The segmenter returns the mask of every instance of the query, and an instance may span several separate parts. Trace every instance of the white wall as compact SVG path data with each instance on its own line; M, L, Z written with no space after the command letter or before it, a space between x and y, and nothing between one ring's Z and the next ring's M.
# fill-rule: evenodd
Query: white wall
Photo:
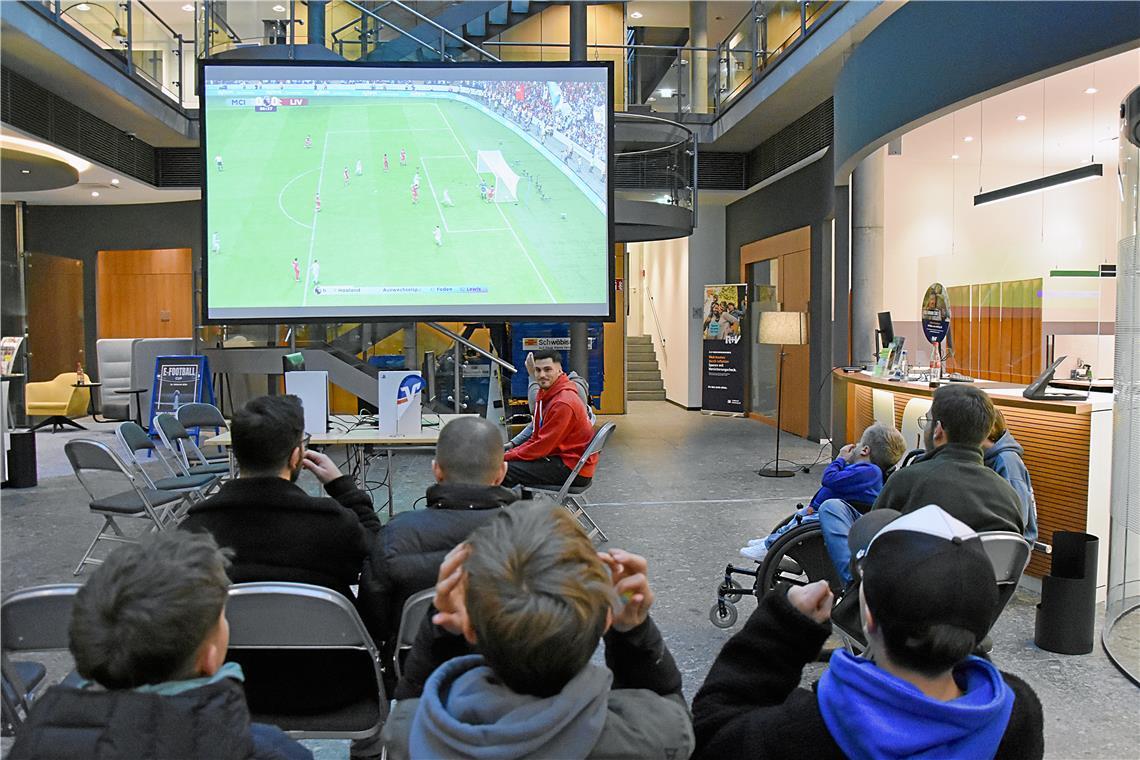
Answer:
M726 230L726 206L712 205L701 205L698 211L698 226L689 240L688 339L689 375L687 407L698 407L702 406L703 316L699 310L694 316L693 308L703 307L704 286L708 284L735 282L739 277L726 278L725 234Z

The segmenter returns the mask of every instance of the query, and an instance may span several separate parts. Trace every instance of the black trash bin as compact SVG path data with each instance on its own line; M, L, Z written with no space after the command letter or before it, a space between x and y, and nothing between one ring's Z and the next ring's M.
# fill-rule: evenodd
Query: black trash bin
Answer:
M35 439L35 433L30 430L15 430L10 433L10 447L7 453L7 479L3 486L10 488L22 488L35 487L38 483Z
M1063 654L1087 654L1093 650L1096 584L1099 538L1090 534L1075 532L1054 532L1053 537L1052 564L1050 574L1042 579L1041 601L1037 607L1034 642L1042 649Z

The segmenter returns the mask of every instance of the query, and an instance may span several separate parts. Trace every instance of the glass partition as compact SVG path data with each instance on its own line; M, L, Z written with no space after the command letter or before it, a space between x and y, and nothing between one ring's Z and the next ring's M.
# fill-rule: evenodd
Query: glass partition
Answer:
M777 415L778 396L777 390L779 355L781 347L777 345L762 344L755 342L759 329L760 312L780 311L778 288L779 276L779 259L768 259L747 266L750 303L749 314L751 343L750 350L750 411L774 419Z
M183 71L181 39L170 26L156 16L147 5L141 2L133 2L130 15L131 59L134 70L140 77L159 89L172 100L180 103Z
M76 29L93 44L116 55L125 61L129 27L126 10L116 2L99 2L93 1L64 4L60 7L59 19Z

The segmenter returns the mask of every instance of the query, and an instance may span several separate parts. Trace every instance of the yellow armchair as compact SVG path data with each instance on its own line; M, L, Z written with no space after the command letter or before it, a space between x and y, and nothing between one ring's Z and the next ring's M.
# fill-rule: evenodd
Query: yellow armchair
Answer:
M25 392L25 411L28 416L46 416L47 418L33 427L33 431L51 424L55 433L63 424L80 429L86 429L69 418L85 416L90 402L90 387L74 387L78 377L76 372L66 372L58 375L50 381L26 383Z

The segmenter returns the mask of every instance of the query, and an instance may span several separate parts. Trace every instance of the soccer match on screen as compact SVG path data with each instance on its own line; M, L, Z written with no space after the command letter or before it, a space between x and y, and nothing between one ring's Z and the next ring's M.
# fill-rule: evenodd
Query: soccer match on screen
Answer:
M604 70L568 70L560 82L517 68L504 79L483 79L479 70L453 69L433 80L433 72L380 69L334 73L298 81L297 70L262 67L254 80L246 68L239 77L206 79L206 127L208 306L211 317L335 315L432 312L449 313L557 314L558 305L576 304L603 314L608 302L607 83ZM271 79L276 70L293 79Z

